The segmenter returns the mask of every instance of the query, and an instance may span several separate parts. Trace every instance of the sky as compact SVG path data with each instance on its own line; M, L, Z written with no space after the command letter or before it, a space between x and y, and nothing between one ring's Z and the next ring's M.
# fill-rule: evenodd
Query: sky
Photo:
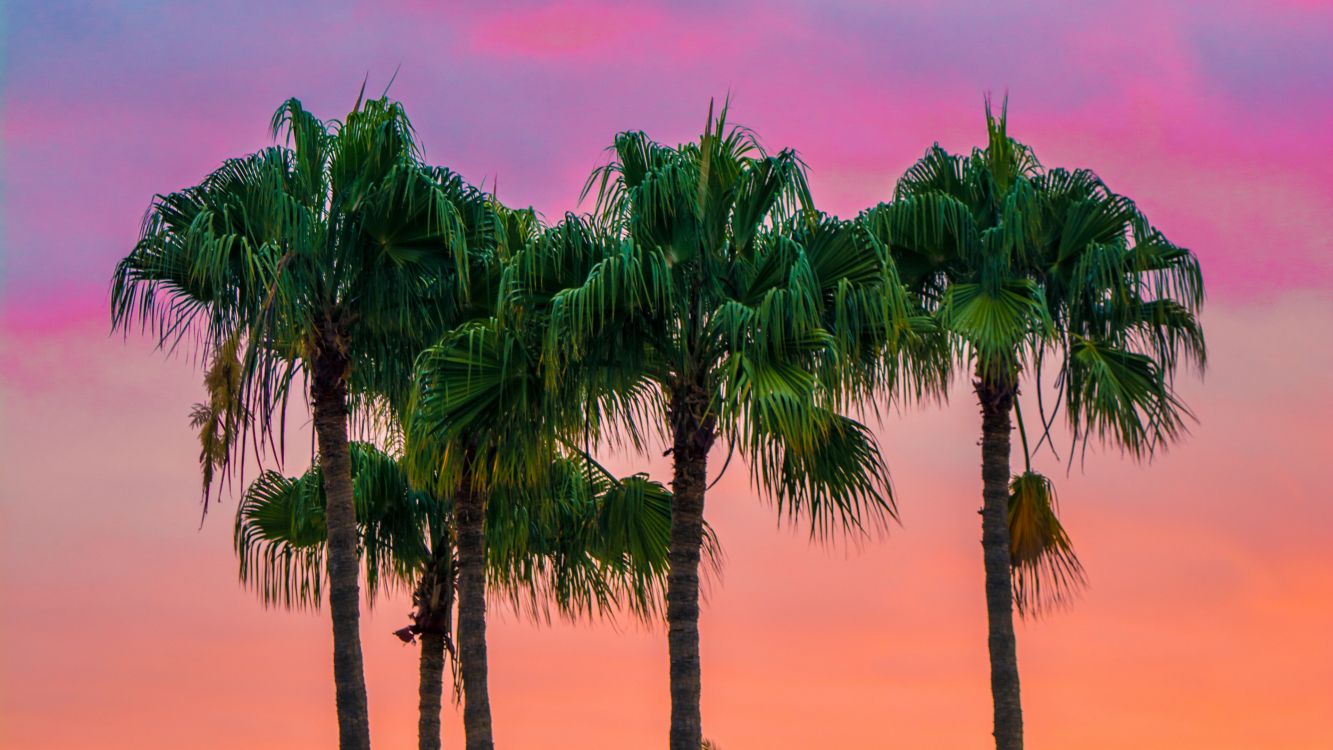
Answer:
M1314 750L1333 747L1333 480L1333 348L1333 5L1317 0L1186 2L610 2L114 2L7 2L0 13L0 748L19 750L330 747L336 736L327 617L267 610L235 580L229 494L200 527L195 446L185 418L202 391L195 363L156 352L148 339L109 335L107 291L113 264L131 248L152 195L194 184L224 159L268 146L267 119L291 95L325 118L346 113L363 81L404 101L430 159L551 218L578 207L578 191L619 130L643 129L662 142L688 140L702 129L710 97L731 97L733 119L755 129L769 148L798 148L820 207L846 217L889 197L896 178L935 141L958 152L983 141L982 95L1009 93L1010 130L1050 166L1091 167L1201 261L1209 295L1203 318L1211 351L1209 372L1180 383L1199 420L1189 438L1147 466L1100 450L1068 474L1047 454L1036 466L1057 477L1064 520L1092 581L1072 608L1018 626L1020 665L1029 747ZM705 733L726 749L984 747L989 715L979 518L979 418L971 396L959 389L946 404L891 409L877 428L899 498L902 522L876 537L813 544L754 494L742 470L728 473L710 496L707 512L728 554L702 614ZM506 748L660 747L668 721L665 627L629 621L540 625L497 610L489 637L496 738ZM379 601L362 621L374 742L379 747L409 747L415 735L416 653L392 637L411 606L401 597ZM613 466L669 478L665 462L616 454ZM461 714L445 708L445 747L461 746ZM290 444L309 445L304 418L296 419Z

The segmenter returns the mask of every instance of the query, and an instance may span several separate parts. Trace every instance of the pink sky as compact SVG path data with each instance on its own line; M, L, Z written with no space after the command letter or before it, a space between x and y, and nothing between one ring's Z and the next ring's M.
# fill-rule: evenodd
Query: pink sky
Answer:
M1333 501L1333 397L1333 261L1333 8L1325 3L991 3L898 3L504 3L501 10L423 2L232 3L217 12L182 3L11 3L4 20L3 203L0 273L0 530L0 748L327 748L334 738L327 621L320 615L267 612L235 582L228 499L199 530L194 445L185 420L201 377L189 363L107 335L106 288L113 263L130 248L151 194L190 185L225 158L265 146L267 116L292 94L326 117L342 115L367 72L376 93L401 63L392 93L407 104L432 161L448 165L554 217L568 208L617 129L638 128L671 142L697 133L711 96L733 95L733 118L757 129L770 147L796 146L810 166L817 201L844 216L886 198L896 177L934 140L956 151L979 143L982 92L1011 92L1011 129L1049 165L1092 167L1201 258L1211 294L1204 318L1214 356L1206 379L1183 386L1201 421L1190 439L1148 467L1102 452L1059 484L1067 522L1093 583L1073 609L1020 627L1020 660L1030 747L1312 750L1333 748ZM776 521L735 470L710 498L709 512L729 555L704 614L704 727L725 748L979 748L989 733L979 530L976 409L961 391L949 406L895 414L879 429L900 496L904 523L882 539L821 549ZM493 700L498 741L508 748L659 747L668 720L663 627L559 624L538 629L509 615L491 630ZM415 653L392 638L409 605L390 599L364 620L372 722L378 747L408 747L415 733ZM461 745L460 716L446 708L446 747Z

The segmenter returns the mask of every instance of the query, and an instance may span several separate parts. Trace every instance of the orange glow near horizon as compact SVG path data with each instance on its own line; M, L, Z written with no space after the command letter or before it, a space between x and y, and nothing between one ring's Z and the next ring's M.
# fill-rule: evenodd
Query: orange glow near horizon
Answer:
M1214 363L1208 382L1185 387L1202 421L1192 438L1150 466L1136 466L1112 454L1091 454L1084 470L1059 479L1065 520L1091 576L1091 587L1072 608L1020 626L1019 643L1029 741L1033 747L1316 750L1333 744L1328 714L1333 673L1333 560L1328 559L1329 512L1325 472L1333 453L1325 428L1333 416L1326 394L1333 362L1327 350L1309 350L1300 361L1283 360L1302 337L1290 320L1333 322L1333 304L1312 298L1273 305L1208 311ZM199 531L194 444L181 413L197 390L191 368L91 331L77 331L24 348L36 372L8 372L0 450L8 458L4 526L11 531L5 559L1 746L8 748L279 748L331 746L334 740L329 628L324 615L266 610L237 584L229 536L232 501L214 508ZM710 495L708 512L728 555L722 578L712 584L702 620L706 733L726 748L891 747L976 748L990 733L979 537L976 414L968 394L960 392L948 406L892 415L879 430L899 494L903 522L878 540L812 545L799 528L779 527L736 465ZM667 718L664 628L632 622L536 625L498 609L490 635L497 741L514 748L656 747ZM416 651L391 636L410 608L402 596L379 601L362 623L376 745L410 747L415 731ZM461 745L461 714L445 707L446 747ZM642 468L628 456L615 456L616 469Z

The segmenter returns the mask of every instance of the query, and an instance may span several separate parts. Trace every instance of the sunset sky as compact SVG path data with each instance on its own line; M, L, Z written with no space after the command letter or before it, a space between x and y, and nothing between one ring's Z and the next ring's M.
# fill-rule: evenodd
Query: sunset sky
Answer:
M1187 2L830 2L342 2L137 2L26 0L0 9L0 192L0 749L330 748L336 737L327 614L270 612L238 584L231 540L232 493L199 525L197 450L186 416L202 392L196 363L154 351L150 340L109 335L107 291L113 264L131 248L152 195L192 185L224 159L268 146L267 121L281 100L294 95L324 118L344 115L362 83L404 101L431 160L553 219L577 206L578 191L617 131L637 128L672 144L699 133L711 98L731 95L733 119L755 129L769 148L796 147L809 165L816 203L847 218L889 196L895 179L935 141L956 152L982 143L982 95L1009 93L1010 131L1050 166L1091 167L1201 261L1210 295L1203 316L1212 356L1206 377L1182 380L1182 392L1200 419L1191 437L1147 466L1098 450L1070 474L1047 453L1037 466L1057 478L1064 518L1092 582L1072 609L1020 625L1018 636L1028 747L1091 750L1327 750L1333 747L1333 127L1333 5L1326 0ZM878 430L900 500L902 523L872 538L812 545L800 527L782 526L735 469L710 493L708 513L728 554L721 580L713 582L702 619L704 732L726 749L984 748L991 731L980 538L979 414L961 388L947 404L888 411ZM540 626L500 613L490 632L492 702L499 745L517 750L660 747L668 718L665 626L629 622ZM382 600L362 619L373 739L379 748L412 747L416 730L416 652L390 634L407 623L408 601ZM309 460L304 413L289 436L289 471ZM668 479L666 463L615 454L613 466ZM461 714L445 707L445 747L461 747Z

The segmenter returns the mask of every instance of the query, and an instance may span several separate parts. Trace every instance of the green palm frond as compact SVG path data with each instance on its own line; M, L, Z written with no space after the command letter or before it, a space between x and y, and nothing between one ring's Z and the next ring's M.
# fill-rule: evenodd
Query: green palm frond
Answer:
M876 525L886 518L897 518L890 476L873 433L858 421L819 409L813 415L814 431L801 433L796 439L762 421L755 423L743 452L750 459L753 482L773 499L780 513L793 517L807 517L811 523L811 536L827 536L836 530L846 531L858 530L867 524Z
M238 507L234 541L240 565L239 572L243 584L256 590L265 605L301 609L319 609L325 584L325 548L324 503L321 477L313 472L298 478L286 477L275 471L266 471L249 486Z
M937 316L943 328L957 335L973 352L977 360L977 369L983 378L995 382L1009 382L1017 377L1025 342L1034 336L1045 340L1052 334L1052 325L1047 316L1046 302L1039 285L1027 279L1014 279L1002 283L998 290L989 290L982 284L961 282L950 284L945 293Z
M539 482L554 457L552 425L576 419L577 404L554 396L547 390L535 346L524 341L522 335L492 318L460 326L418 357L416 387L407 422L407 465L414 481L441 496L450 496L466 479L479 489L521 487Z
M543 482L492 495L487 521L488 554L493 585L518 610L549 620L552 609L573 617L594 614L611 616L622 607L644 618L661 611L667 567L667 535L670 523L670 492L641 474L618 480L586 457L561 458L553 461Z
M241 583L256 590L266 606L319 609L325 574L324 560L327 537L324 511L325 501L322 471L317 464L300 477L286 477L275 471L265 472L249 486L238 507L233 542L239 558ZM414 585L417 574L430 558L432 545L444 534L442 508L429 496L411 489L396 459L367 443L349 444L360 541L359 547L371 601L379 592L397 590Z
M1120 446L1135 458L1147 458L1159 448L1177 439L1186 429L1185 420L1194 416L1175 394L1161 365L1150 356L1091 339L1076 337L1072 340L1065 372L1066 411L1078 437L1093 437Z
M547 620L553 611L572 617L594 614L611 615L623 608L643 618L659 613L664 594L670 507L670 491L643 475L615 478L589 459L560 457L551 463L538 484L500 489L490 499L487 523L488 575L498 596L517 609ZM298 478L267 471L250 485L237 512L235 538L242 582L257 591L266 606L318 609L326 579L323 477L317 465ZM372 603L378 592L411 589L419 595L435 567L454 558L451 506L411 487L401 460L366 443L350 444L362 563ZM721 552L710 529L707 555L716 562Z

